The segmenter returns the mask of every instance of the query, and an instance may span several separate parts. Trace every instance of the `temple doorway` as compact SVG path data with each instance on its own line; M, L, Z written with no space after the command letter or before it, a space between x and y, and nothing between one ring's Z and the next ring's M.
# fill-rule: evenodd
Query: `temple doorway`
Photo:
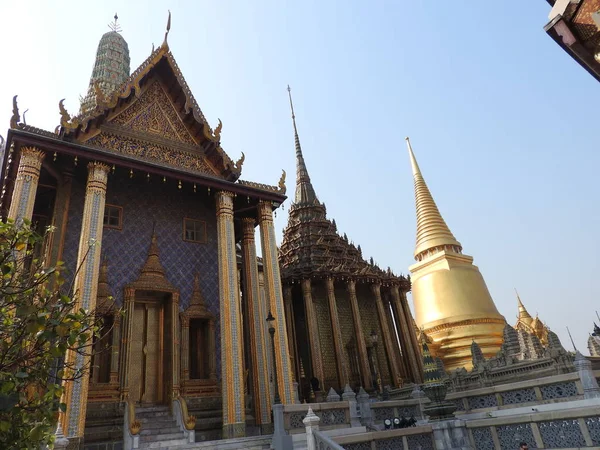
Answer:
M170 352L172 348L172 335L171 331L173 324L171 314L171 295L160 292L137 291L135 299L132 324L130 388L130 396L135 403L145 405L163 404L168 402L167 394L170 389L169 383L172 370L172 356Z

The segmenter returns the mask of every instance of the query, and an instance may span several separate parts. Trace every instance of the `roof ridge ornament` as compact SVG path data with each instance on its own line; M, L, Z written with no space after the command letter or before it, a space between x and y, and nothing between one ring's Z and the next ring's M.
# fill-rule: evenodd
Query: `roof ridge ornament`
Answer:
M113 31L119 33L123 30L117 22L118 20L118 16L116 12L114 16L114 21L108 24L108 27Z
M164 40L162 45L168 48L168 44L167 40L168 36L171 26L171 13L169 9L168 11L168 18L165 35Z

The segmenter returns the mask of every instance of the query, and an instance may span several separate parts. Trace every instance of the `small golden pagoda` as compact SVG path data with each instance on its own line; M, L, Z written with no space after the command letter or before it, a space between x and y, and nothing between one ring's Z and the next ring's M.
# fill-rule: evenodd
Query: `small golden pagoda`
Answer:
M462 254L462 246L454 236L443 219L424 180L410 145L410 141L406 138L414 178L417 221L417 237L414 255L417 262L410 267L416 324L436 343L430 346L431 350L436 349L436 356L440 357L447 371L462 367L472 368L471 345L475 339L486 358L495 356L503 341L504 318L498 311L479 270L473 263L473 257Z

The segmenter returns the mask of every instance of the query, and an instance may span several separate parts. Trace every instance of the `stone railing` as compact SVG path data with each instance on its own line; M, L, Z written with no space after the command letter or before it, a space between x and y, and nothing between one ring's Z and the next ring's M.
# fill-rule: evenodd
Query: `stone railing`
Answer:
M394 429L343 436L335 437L334 440L346 450L369 450L373 448L380 449L392 449L407 450L411 449L432 450L436 449L434 442L432 426L430 425L400 429Z
M527 442L530 448L582 448L591 447L598 448L600 444L600 399L581 400L565 403L539 406L539 410L546 406L547 411L540 411L536 408L522 408L535 412L516 415L495 417L476 420L468 420L466 424L473 448L502 450L518 448L520 442ZM566 405L574 408L565 409Z
M464 414L469 414L473 412L482 412L512 408L524 406L584 399L584 391L578 373L574 372L537 379L459 392L452 392L447 395L447 400L455 403L457 407L456 413L458 417Z
M340 428L349 428L351 424L350 410L348 401L341 401L337 402L316 403L306 404L289 404L284 406L284 426L286 431L290 434L305 433L305 425L302 421L306 416L310 407L316 416L320 417L320 428L324 430Z
M419 402L423 406L430 402L425 396L420 402L418 399L402 400L396 400L376 402L370 403L371 415L374 423L377 424L383 423L384 419L392 419L396 417L400 418L401 417L408 418L413 417L417 419L421 419L421 408Z
M331 438L322 432L317 430L313 431L313 436L316 450L344 450L344 447L343 447L337 443Z

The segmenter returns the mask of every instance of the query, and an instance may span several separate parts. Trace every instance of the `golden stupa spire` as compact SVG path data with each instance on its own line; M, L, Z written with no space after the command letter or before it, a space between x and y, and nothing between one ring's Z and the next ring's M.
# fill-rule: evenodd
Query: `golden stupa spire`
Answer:
M526 324L526 325L530 325L532 323L533 319L533 318L529 313L524 306L516 289L515 287L515 292L517 297L518 303L518 311L519 313L518 318L518 322L522 322Z
M408 136L405 139L407 143L414 181L417 222L417 234L416 245L414 255L418 260L418 255L432 248L449 246L460 252L462 248L461 244L455 238L442 217L436 204L426 184L416 160Z

